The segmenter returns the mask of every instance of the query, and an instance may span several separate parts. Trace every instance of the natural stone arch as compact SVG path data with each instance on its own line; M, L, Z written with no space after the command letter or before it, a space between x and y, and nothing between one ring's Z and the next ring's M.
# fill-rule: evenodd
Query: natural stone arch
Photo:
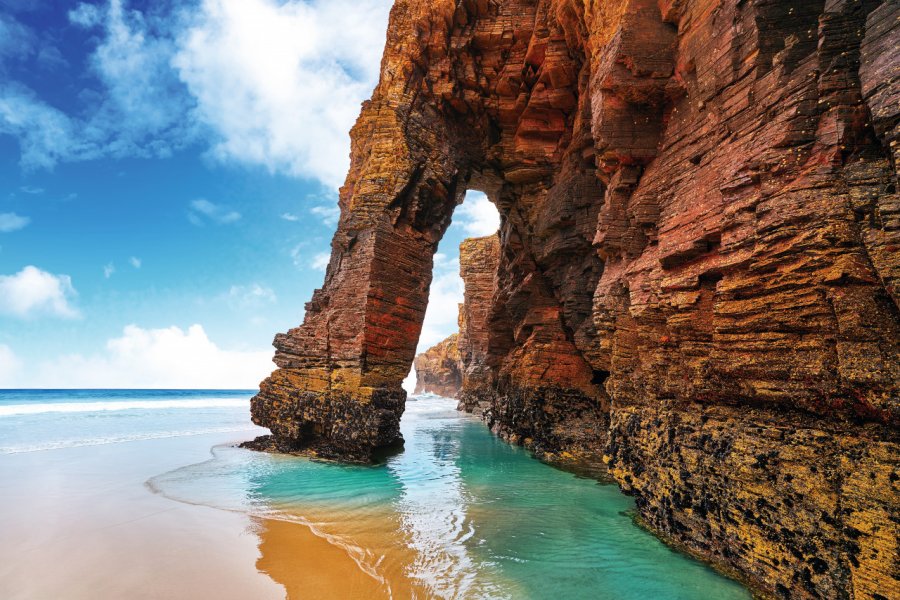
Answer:
M900 26L896 1L772 2L768 0L397 0L392 13L381 81L355 129L351 172L341 195L342 215L325 284L312 298L304 325L276 339L278 369L253 401L255 422L271 427L279 445L362 459L395 436L404 398L398 384L408 369L424 309L433 250L463 189L487 182L503 217L486 360L488 389L469 399L483 407L494 430L536 448L564 444L574 427L591 456L603 455L613 477L632 495L647 526L726 569L738 571L766 595L804 597L875 597L900 588L894 563L882 558L897 555L898 326L897 143L900 135L896 44ZM595 425L609 405L609 428Z
M275 337L277 371L264 381L251 406L255 422L270 429L279 449L308 449L345 458L368 459L374 449L397 439L405 394L400 386L413 360L427 302L434 252L467 188L485 191L498 207L503 223L504 247L512 254L501 261L501 268L519 270L528 284L521 289L506 289L513 320L534 319L525 329L547 353L580 366L562 369L563 386L587 388L593 397L603 393L589 382L591 370L572 348L557 348L587 337L564 327L562 313L574 306L580 323L589 324L590 294L563 309L554 296L554 283L545 278L521 238L542 216L522 213L524 199L573 191L566 187L579 178L601 195L591 156L582 156L586 144L590 147L588 98L576 99L580 73L586 73L582 48L570 45L576 35L555 21L553 28L534 28L547 20L548 3L443 2L446 6L425 5L417 0L399 0L393 9L380 82L354 128L350 173L340 195L341 215L323 287L315 292L302 326ZM513 377L537 386L548 366L535 364L526 351L500 376L514 389ZM564 161L573 172L561 188L550 181ZM582 250L589 249L591 232L582 236Z

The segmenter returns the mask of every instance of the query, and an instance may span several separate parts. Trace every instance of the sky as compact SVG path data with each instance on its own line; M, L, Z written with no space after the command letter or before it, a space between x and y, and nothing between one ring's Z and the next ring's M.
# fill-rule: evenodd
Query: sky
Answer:
M254 388L272 369L273 335L302 323L304 304L321 284L338 215L337 194L349 164L349 130L376 83L390 5L390 0L115 0L88 2L49 0L0 0L0 388L140 387L145 388ZM462 300L462 283L458 276L458 246L463 238L495 232L499 222L495 207L480 193L470 191L440 245L420 349L427 348L456 330L456 304Z

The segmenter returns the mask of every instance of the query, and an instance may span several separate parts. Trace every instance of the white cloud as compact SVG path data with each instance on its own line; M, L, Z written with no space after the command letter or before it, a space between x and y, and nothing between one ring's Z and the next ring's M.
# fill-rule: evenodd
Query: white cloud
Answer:
M274 369L271 350L247 351L223 350L211 341L201 325L195 323L186 330L174 326L162 329L146 329L133 325L125 327L121 337L108 340L104 352L89 356L80 354L66 355L38 364L25 383L44 387L95 388L237 388L242 389L253 388Z
M22 229L30 223L31 219L28 217L18 215L15 213L0 213L0 233L8 233Z
M77 294L68 275L54 275L32 266L27 266L17 274L6 276L0 275L0 315L4 314L22 318L44 315L66 318L76 318L80 314L68 302Z
M341 185L349 166L349 131L359 112L361 102L369 96L378 76L391 0L322 0L277 2L273 0L204 0L192 25L179 40L179 51L172 62L198 102L197 116L220 137L212 151L219 159L264 166L270 170L315 179L334 189Z
M500 217L495 205L490 201L483 192L471 191L466 194L463 204L456 209L455 216L459 216L464 229L467 233L473 236L486 236L494 233L499 229Z
M10 347L0 344L0 387L8 386L14 379L20 371L22 366L21 362Z
M208 222L219 224L228 224L233 223L241 219L241 214L224 206L216 204L204 199L199 199L191 202L189 206L188 217L189 221L194 225L201 226Z
M281 216L282 219L287 221L294 222L298 221L299 217L298 216L291 213L283 213Z
M277 302L277 296L271 288L265 287L257 283L254 283L246 286L240 285L232 285L225 297L227 301L232 308L257 308L267 304L273 304Z
M26 86L7 77L0 85L0 133L15 136L20 144L20 164L24 170L51 169L59 162L97 159L104 156L121 157L164 157L195 142L200 134L200 126L188 116L196 103L172 66L171 61L176 51L175 34L182 29L180 11L161 16L157 11L128 10L124 0L110 0L106 5L83 3L69 13L70 22L91 32L90 41L97 40L97 45L89 59L90 72L96 79L84 78L87 86L78 94L81 105L78 111L65 112L51 105ZM37 60L45 65L58 67L66 62L59 52L43 41ZM22 52L31 53L21 41L14 43ZM0 40L0 60L4 53L4 42Z
M114 155L120 149L129 154L165 156L174 148L184 145L190 138L191 121L184 116L194 105L170 64L175 50L173 39L153 34L150 25L151 14L127 10L123 0L110 0L103 24L105 39L96 49L92 57L93 70L105 86L106 96L94 120L109 130L111 124L119 124L118 137L111 146ZM145 139L152 140L145 150L140 142ZM168 21L165 26L170 27L175 23Z
M340 208L336 205L322 206L315 206L310 209L310 212L318 217L324 225L331 227L337 225L340 215Z
M441 272L448 272L459 273L460 264L458 256L451 257L441 252L439 252L434 255L433 260L434 270L436 273Z
M103 268L104 278L109 279L116 271L115 267L113 263L107 263Z
M140 258L132 256L131 258L130 256L129 262L134 269L140 269L142 265L142 261Z
M428 305L418 346L417 353L423 352L432 346L458 330L458 305L464 301L464 284L457 271L446 271L441 273L436 273L431 284Z
M0 13L0 61L6 58L22 58L31 53L34 47L35 37L30 30L12 16L7 14Z
M69 21L83 27L93 27L100 24L103 19L103 15L99 7L95 5L87 3L81 3L74 9L68 12Z
M79 4L67 13L70 23L84 30L87 41L96 45L89 58L90 73L77 110L60 110L27 87L6 76L0 86L0 134L14 135L19 141L23 169L51 168L61 161L87 160L107 156L167 156L202 139L209 143L211 156L224 161L264 167L271 171L317 180L333 191L342 183L349 165L349 131L378 78L391 0L204 0L184 6L163 3L158 9L138 8L138 2L122 0ZM17 20L0 16L0 73L5 60L31 60L38 50L35 33ZM58 51L35 59L58 68L63 59Z
M23 169L30 170L40 168L50 169L60 160L89 155L93 152L89 143L76 141L75 125L66 114L38 99L32 91L16 83L0 84L0 134L12 135L18 138L20 149L20 164Z
M323 271L324 272L329 264L331 255L329 251L315 254L310 262L310 267L315 270Z
M31 186L23 186L19 188L21 192L31 195L36 195L43 194L45 190L43 188Z

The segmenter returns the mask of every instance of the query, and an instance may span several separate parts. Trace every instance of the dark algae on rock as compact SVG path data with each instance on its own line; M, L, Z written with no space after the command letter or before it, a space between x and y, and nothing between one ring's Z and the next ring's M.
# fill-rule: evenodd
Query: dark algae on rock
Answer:
M894 0L397 0L392 11L380 81L352 132L352 164L340 197L341 214L323 287L312 296L303 325L275 338L277 371L263 383L252 405L254 421L271 429L277 447L361 461L397 439L406 395L400 385L412 364L428 297L433 253L466 189L484 190L502 214L499 235L465 242L460 257L467 292L457 344L461 407L480 414L498 434L547 456L603 456L611 475L636 501L642 522L675 544L733 573L765 596L791 598L900 598L898 467L900 276L900 4Z

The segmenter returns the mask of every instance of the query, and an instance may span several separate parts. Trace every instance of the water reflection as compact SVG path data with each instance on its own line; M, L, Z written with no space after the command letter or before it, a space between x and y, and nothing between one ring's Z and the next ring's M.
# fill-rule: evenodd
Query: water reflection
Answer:
M395 598L563 598L596 597L596 590L604 590L602 597L622 599L693 600L750 598L744 589L695 562L672 551L635 526L624 513L634 505L613 486L604 485L553 469L493 437L480 422L456 412L451 401L433 398L409 402L402 426L406 447L378 467L349 466L219 447L210 461L161 475L148 482L151 488L177 500L242 511L254 516L261 555L257 567L285 587L290 597Z

